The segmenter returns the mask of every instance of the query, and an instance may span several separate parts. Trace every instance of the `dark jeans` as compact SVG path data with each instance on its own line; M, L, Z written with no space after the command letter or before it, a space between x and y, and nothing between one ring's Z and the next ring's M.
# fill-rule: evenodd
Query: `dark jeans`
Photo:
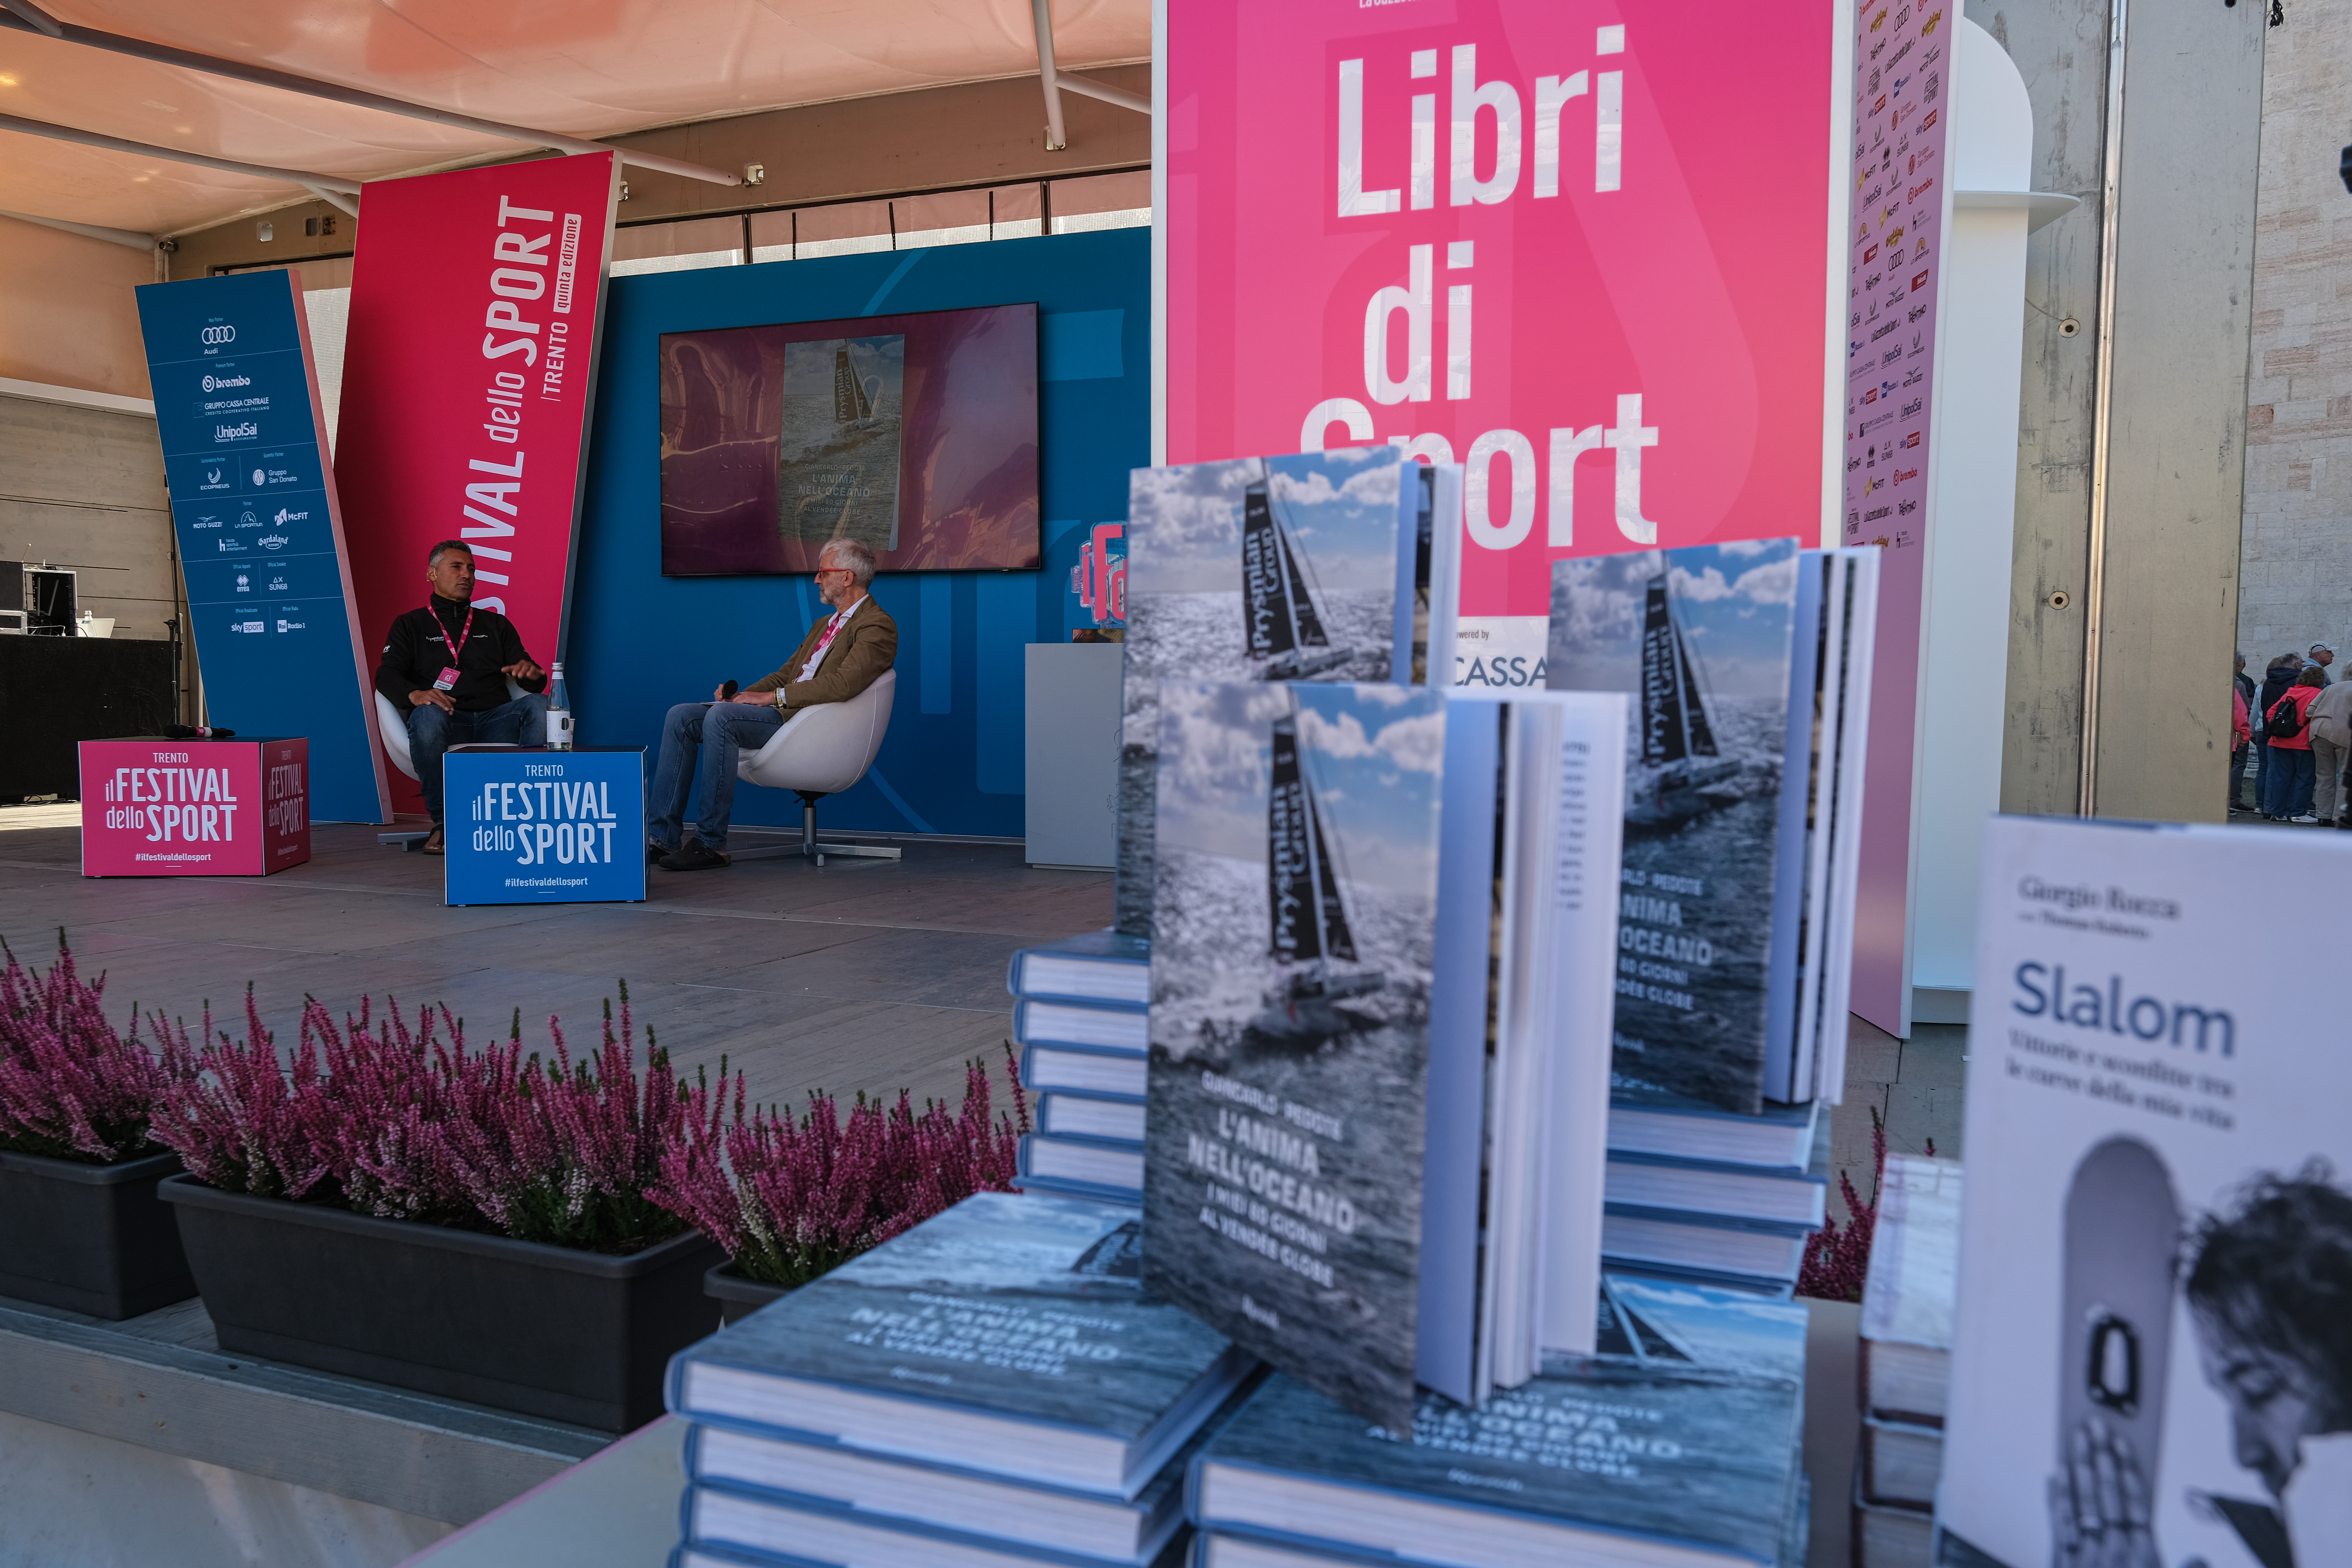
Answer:
M2315 775L2314 755L2308 749L2294 749L2272 746L2263 810L2273 818L2309 815L2313 804Z
M420 705L412 710L407 720L411 755L432 821L440 826L444 817L444 754L449 746L474 743L538 744L544 740L548 700L542 693L527 695L483 711L446 713L436 706Z
M647 840L670 849L677 848L699 752L703 783L695 826L698 838L714 850L725 847L740 752L760 750L784 722L772 705L703 702L675 705L666 716L653 784L648 795Z
M2232 750L2228 778L2228 799L2227 809L2232 811L2242 809L2242 801L2246 749L2243 745Z

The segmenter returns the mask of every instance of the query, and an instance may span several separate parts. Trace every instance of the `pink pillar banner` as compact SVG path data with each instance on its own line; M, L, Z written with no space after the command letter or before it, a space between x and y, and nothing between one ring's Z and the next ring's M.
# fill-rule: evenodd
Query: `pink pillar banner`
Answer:
M1828 437L1843 377L1828 314L1842 259L1829 216L1843 124L1832 5L1695 7L1597 0L1426 0L1393 5L1247 5L1239 0L1187 0L1168 9L1166 66L1167 460L1185 462L1381 441L1466 467L1458 679L1540 682L1551 562L1567 556L1788 535L1818 540L1833 511Z
M1848 545L1877 544L1883 552L1863 828L1851 1008L1890 1033L1909 1034L1910 883L1936 361L1946 216L1951 40L1959 13L1956 0L1875 0L1856 16L1853 190L1848 344L1843 539Z
M426 553L437 541L461 538L475 550L478 604L511 618L530 655L544 665L561 658L619 168L618 153L598 153L367 184L354 266L335 461L362 630L378 647L394 617L425 602ZM394 791L415 810L416 786L402 778Z

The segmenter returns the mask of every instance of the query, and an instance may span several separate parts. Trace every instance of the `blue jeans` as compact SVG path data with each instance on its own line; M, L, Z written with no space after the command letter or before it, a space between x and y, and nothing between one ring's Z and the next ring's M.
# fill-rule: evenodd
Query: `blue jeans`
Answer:
M2315 759L2310 750L2272 746L2263 810L2269 816L2282 818L2311 814L2315 781Z
M430 704L413 708L407 721L411 755L432 821L440 826L444 817L444 754L450 746L473 743L540 743L545 739L548 700L543 694L529 694L485 711L447 713Z
M678 847L699 750L703 781L696 823L697 837L710 848L724 849L740 752L760 750L784 721L772 705L701 702L676 704L666 716L653 784L648 795L647 840L670 850Z

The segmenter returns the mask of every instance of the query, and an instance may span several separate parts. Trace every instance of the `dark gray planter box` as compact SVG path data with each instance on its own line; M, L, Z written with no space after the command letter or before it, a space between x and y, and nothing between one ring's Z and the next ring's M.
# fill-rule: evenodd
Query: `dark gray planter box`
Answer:
M719 1302L722 1324L731 1324L792 1292L793 1288L759 1282L745 1277L731 1260L709 1269L704 1276L703 1289L707 1295Z
M182 1170L177 1155L166 1153L111 1165L98 1165L0 1151L0 1295L116 1321L138 1316L197 1294L171 1209L157 1199L158 1183Z
M223 1349L606 1431L626 1432L662 1414L662 1377L669 1357L718 1327L701 1279L722 1250L694 1230L627 1257L613 1257L280 1200L215 1191L184 1174L163 1184L160 1195L175 1206L185 1249Z

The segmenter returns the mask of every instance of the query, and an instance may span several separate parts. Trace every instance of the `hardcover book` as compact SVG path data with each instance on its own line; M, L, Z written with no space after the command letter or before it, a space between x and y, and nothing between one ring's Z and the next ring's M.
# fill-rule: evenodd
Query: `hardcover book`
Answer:
M2319 941L2339 923L2352 845L2337 836L1996 816L1985 826L1967 1087L1968 1171L1938 1518L1948 1561L2033 1568L2076 1562L2272 1568L2343 1563L2352 1537L2352 1074L2326 967L2298 957L2294 932Z
M1773 540L1563 560L1555 563L1547 676L1552 689L1625 692L1631 697L1613 1079L1620 1092L1754 1114L1763 1107L1767 1052L1778 1001L1794 1009L1796 902L1775 898L1784 878L1782 788L1788 771L1792 647L1800 575L1795 541Z
M1050 1045L1139 1052L1148 1045L1147 1023L1141 1008L1101 1003L1079 1004L1024 997L1013 1007L1013 1037L1026 1045Z
M1027 1044L1022 1055L1021 1082L1032 1090L1066 1089L1096 1096L1127 1099L1140 1104L1146 1091L1145 1048L1097 1047Z
M1393 1563L1461 1568L1570 1562L1773 1564L1798 1500L1801 1384L1784 1380L1593 1359L1550 1363L1543 1376L1475 1408L1425 1394L1405 1439L1392 1438L1293 1380L1273 1376L1211 1443L1195 1467L1190 1511L1202 1531L1375 1553Z
M1882 1177L1860 1321L1862 1395L1864 1408L1891 1420L1940 1427L1946 1413L1958 1277L1962 1166L1958 1162L1890 1153Z
M1108 928L1014 952L1008 967L1007 989L1016 997L1042 997L1059 1001L1141 1006L1149 1001L1149 942Z
M980 1193L680 1353L670 1365L669 1408L698 1423L789 1432L856 1449L995 1472L1047 1484L1127 1497L1136 1493L1255 1364L1219 1334L1140 1289L1139 1222L1133 1208L1057 1196Z
M1418 530L1423 495L1414 462L1387 447L1356 447L1324 452L1132 470L1127 533L1128 564L1115 927L1131 937L1151 937L1159 686L1163 679L1239 681L1402 681L1411 669Z
M1140 1149L1145 1123L1143 1106L1131 1100L1076 1092L1056 1088L1037 1096L1037 1130L1048 1135L1070 1134L1120 1141Z

